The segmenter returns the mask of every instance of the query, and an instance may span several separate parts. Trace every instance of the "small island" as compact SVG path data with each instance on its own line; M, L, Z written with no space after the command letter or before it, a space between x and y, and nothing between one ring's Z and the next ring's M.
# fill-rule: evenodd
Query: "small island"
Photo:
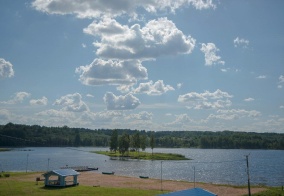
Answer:
M140 152L129 152L123 155L118 152L102 151L91 151L94 153L100 154L112 157L121 158L137 159L146 160L190 160L183 155L171 153L156 153Z

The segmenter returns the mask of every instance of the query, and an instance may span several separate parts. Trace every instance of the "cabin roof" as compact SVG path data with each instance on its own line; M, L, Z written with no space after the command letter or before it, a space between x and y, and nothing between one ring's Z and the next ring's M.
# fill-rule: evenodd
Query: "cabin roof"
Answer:
M54 170L47 172L44 174L43 174L44 176L50 174L56 174L60 176L75 176L81 174L72 169L57 169L59 170Z
M192 189L184 190L170 193L159 195L160 196L189 196L187 195L194 196L217 196L217 194L212 193L206 190L199 188L194 188Z

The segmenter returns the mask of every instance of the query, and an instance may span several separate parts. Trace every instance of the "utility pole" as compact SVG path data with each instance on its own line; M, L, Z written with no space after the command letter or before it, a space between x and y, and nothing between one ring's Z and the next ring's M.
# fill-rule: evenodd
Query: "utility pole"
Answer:
M161 161L161 191L163 191L162 182L162 162L164 161Z
M48 166L47 171L49 171L49 164L50 158L48 158Z
M195 166L193 166L194 172L194 189L195 187Z
M27 159L26 168L26 172L27 174L28 164L28 160L29 154L27 154Z
M251 196L250 183L250 178L249 169L249 165L248 156L250 155L246 155L247 171L248 179L248 195Z

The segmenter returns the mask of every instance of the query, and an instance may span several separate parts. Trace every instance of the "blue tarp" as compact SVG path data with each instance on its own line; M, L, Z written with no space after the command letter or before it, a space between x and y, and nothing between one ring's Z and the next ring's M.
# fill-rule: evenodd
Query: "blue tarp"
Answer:
M169 193L160 195L158 196L217 196L217 194L214 194L210 192L200 188L195 188L191 189L185 190Z
M74 176L79 175L79 173L72 169L57 169L59 170L54 170L46 173L42 175L53 174L51 173L57 174L57 175L66 177L67 176Z

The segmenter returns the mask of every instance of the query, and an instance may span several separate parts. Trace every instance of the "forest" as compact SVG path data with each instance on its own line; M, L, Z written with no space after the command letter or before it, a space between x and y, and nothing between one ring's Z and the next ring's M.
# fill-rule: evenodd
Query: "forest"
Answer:
M123 136L123 134L134 135L138 132L140 136L146 138L146 147L150 148L150 138L154 139L155 147L158 148L193 148L216 149L279 149L284 150L284 133L265 133L247 132L227 131L229 130L215 132L207 131L156 131L158 132L141 130L119 129L99 129L71 128L67 126L57 127L50 127L35 125L25 125L9 123L5 125L0 125L0 147L55 147L68 146L77 147L82 146L109 147L111 143L111 137L114 130L117 132L119 138Z

